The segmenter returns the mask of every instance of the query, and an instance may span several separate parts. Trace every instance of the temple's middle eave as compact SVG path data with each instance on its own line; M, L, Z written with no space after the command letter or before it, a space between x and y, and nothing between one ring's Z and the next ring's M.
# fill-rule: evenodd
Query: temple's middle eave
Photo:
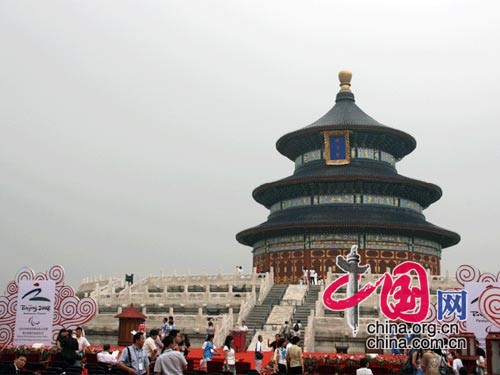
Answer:
M273 204L282 199L290 199L282 190L286 189L290 190L293 189L311 194L318 194L320 189L320 185L329 184L337 185L349 183L359 183L372 185L379 184L384 185L388 189L397 192L398 190L411 189L415 190L413 198L425 208L440 199L442 195L442 190L436 185L398 175L394 177L378 177L363 175L338 175L334 176L316 176L299 178L292 176L273 182L264 184L256 188L253 192L253 198L259 203L268 208ZM422 193L417 195L418 190Z

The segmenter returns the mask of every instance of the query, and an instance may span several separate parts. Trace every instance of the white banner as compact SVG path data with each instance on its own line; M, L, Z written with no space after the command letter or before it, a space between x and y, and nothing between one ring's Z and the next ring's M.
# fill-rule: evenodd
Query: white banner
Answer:
M14 345L31 345L35 343L41 343L45 345L52 345L52 335L54 314L55 284L55 280L19 280L18 288L17 308L14 339Z
M494 325L490 322L481 314L479 306L479 298L482 293L487 287L492 286L500 287L500 283L496 282L465 282L464 287L468 293L468 297L467 307L468 315L466 323L467 331L475 334L476 338L480 343L480 346L485 347L485 339L488 333L488 328L490 328Z

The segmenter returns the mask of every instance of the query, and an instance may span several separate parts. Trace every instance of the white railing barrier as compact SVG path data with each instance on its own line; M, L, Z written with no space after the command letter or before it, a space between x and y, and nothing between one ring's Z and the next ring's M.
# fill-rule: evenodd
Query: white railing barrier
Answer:
M231 308L229 314L223 314L218 326L216 325L216 335L214 339L214 344L215 342L216 347L220 348L223 346L226 336L230 334L233 327L233 314Z
M257 300L257 301L260 305L264 300L274 284L274 271L272 266L270 270L270 271L265 274L265 277L261 278L261 282L259 296Z
M314 311L311 311L310 315L308 317L308 322L304 332L304 351L307 352L315 352L315 320Z
M241 303L240 308L240 310L238 316L237 324L241 326L241 322L247 319L254 306L256 305L256 294L254 290L253 293L250 293L245 300Z

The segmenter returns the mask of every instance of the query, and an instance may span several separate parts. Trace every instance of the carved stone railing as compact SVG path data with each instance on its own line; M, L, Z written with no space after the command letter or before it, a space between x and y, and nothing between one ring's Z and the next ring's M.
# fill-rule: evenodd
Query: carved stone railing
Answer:
M255 292L248 294L247 296L242 302L240 306L240 310L238 316L237 324L240 325L242 321L247 320L247 319L249 315L256 303L257 298Z
M324 316L324 312L323 295L325 287L326 286L322 285L320 290L318 294L318 298L316 302L315 301L315 306L314 313L316 317L322 317Z
M228 314L223 314L220 321L216 323L216 334L214 340L216 347L222 347L224 343L226 336L230 334L233 328L234 324L232 311Z
M257 304L261 304L264 300L274 284L274 271L273 267L271 267L269 272L268 272L264 274L257 274L260 275L260 290L259 295L257 299Z
M194 305L202 303L239 305L246 295L255 295L255 292L225 293L212 292L208 293L202 292L174 293L152 293L132 292L128 289L123 293L113 294L97 292L91 296L97 301L99 306L106 305L114 306L121 305L128 305L132 303L135 305L154 305L185 304Z
M307 326L305 327L304 336L304 351L307 352L315 352L315 315L314 311L311 311L310 316L309 314L308 319Z
M254 293L257 287L262 287L258 295L266 295L272 285L273 275L254 273L250 274L241 274L194 275L150 276L143 278L136 283L130 286L116 278L106 278L83 279L80 289L85 295L95 298L99 305L123 305L132 303L141 305L156 304L173 304L182 303L187 301L195 303L208 302L237 305L241 303L241 299L250 293Z
M260 285L260 275L254 272L249 274L242 274L234 273L230 274L188 275L150 275L141 279L131 286L135 290L140 290L152 285L162 287L173 285L198 285L231 284L236 285L249 284ZM110 279L117 280L118 285L122 287L124 286L124 277L120 278L112 277L104 277L103 276L86 278L81 281L80 289L84 289L86 287L90 288L97 283L103 285L108 283Z

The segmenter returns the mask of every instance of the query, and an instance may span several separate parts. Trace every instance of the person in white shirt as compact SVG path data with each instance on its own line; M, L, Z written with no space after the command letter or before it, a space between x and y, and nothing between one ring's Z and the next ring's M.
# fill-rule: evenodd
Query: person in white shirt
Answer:
M309 285L310 278L309 277L309 272L307 268L305 266L303 269L303 280L305 285Z
M457 355L454 351L452 354L453 361L452 364L452 368L455 375L459 375L459 372L460 368L464 367L463 364L463 363L460 358L459 359Z
M150 361L151 362L156 360L158 352L158 349L156 344L156 340L160 332L156 329L152 329L150 332L150 336L145 340L143 348L145 349L148 357Z
M164 337L168 336L169 335L171 331L176 329L173 316L169 316L165 328Z
M119 360L117 363L117 368L129 374L140 375L150 375L149 366L150 363L146 352L143 347L145 341L144 332L136 332L133 337L133 344L123 349Z
M275 371L279 374L287 374L286 349L286 341L284 338L280 338L278 342L274 354Z
M90 344L88 341L84 336L82 327L77 327L75 331L76 338L78 342L78 350L83 353L86 348L90 346Z
M476 361L476 365L477 373L479 375L484 375L486 370L486 362L484 357L480 355L479 355Z
M208 324L206 329L206 333L207 335L210 334L214 334L215 336L215 327L212 321L208 321Z
M314 269L310 269L309 271L310 283L312 285L316 285L317 283L317 274L315 270Z
M356 370L356 375L373 375L372 370L367 367L368 365L368 359L365 357L360 360L360 368Z
M235 355L235 351L233 347L233 344L234 340L233 336L230 335L226 337L223 348L224 356L224 362L225 372L230 372L234 374L232 375L236 375L236 369L235 362L236 364Z
M103 351L97 353L97 361L100 363L105 363L110 365L114 365L118 362L117 361L116 357L111 354L110 351L110 345L106 343L103 347Z
M300 320L296 320L298 321L293 325L293 335L296 336L300 337L300 331L302 327L301 321Z
M243 278L243 270L242 266L236 266L236 268L235 272L238 278L239 277L240 279Z
M183 371L187 371L187 362L184 356L181 352L173 350L173 348L175 345L175 337L171 336L167 336L164 340L164 344L166 349L157 359L154 366L154 375L183 375Z
M161 335L160 333L159 333L155 340L155 342L157 350L157 356L160 355L163 350L164 346L162 342Z
M260 375L261 370L263 357L262 350L262 343L263 339L262 335L258 335L258 340L255 347L255 369Z
M239 328L240 331L245 331L246 333L249 329L248 326L247 326L245 321L243 321L242 320L241 325Z
M309 272L309 281L311 285L314 285L314 274L315 270L314 269L310 269Z

